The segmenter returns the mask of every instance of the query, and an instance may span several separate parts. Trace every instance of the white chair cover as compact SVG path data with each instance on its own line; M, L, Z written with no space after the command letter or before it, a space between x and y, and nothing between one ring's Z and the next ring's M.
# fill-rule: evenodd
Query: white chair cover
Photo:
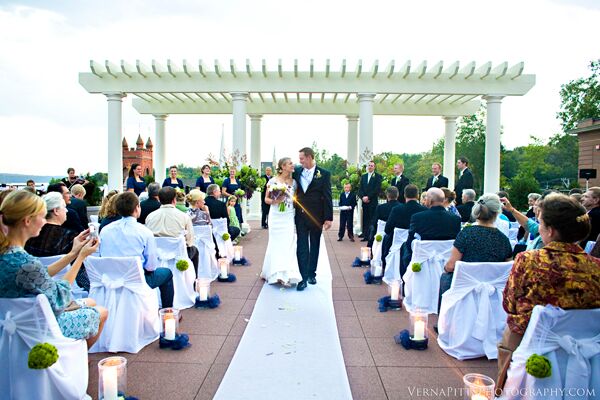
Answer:
M590 254L596 243L596 241L588 241L585 246L585 249L584 249L587 254Z
M67 338L63 336L46 296L41 294L34 298L0 299L0 400L40 399L44 400L61 399L79 400L85 398L88 384L88 358L86 341ZM28 369L28 353L35 344L47 342L57 347L59 357L56 363L46 369L38 370Z
M512 226L509 230L509 234L508 236L509 240L513 241L513 240L517 241L519 239L517 239L519 228L512 228Z
M534 307L530 321L522 341L518 348L514 351L502 399L533 399L533 394L541 394L534 398L553 399L596 399L600 394L600 309L580 310L564 310L549 305L544 307L538 305ZM528 374L525 369L527 359L534 353L548 357L552 367L551 376L546 378L536 378Z
M204 226L194 226L194 235L196 246L199 252L199 263L197 276L200 278L209 278L213 280L217 279L219 273L219 269L216 258L215 249L215 245L213 239L212 229L210 225L206 225Z
M159 334L158 301L157 292L149 287L145 280L141 261L139 257L97 257L87 256L85 263L90 283L90 297L95 299L98 304L107 308L109 314L102 333L98 340L91 348L89 352L116 352L123 351L131 353L136 353L145 346L157 339Z
M221 257L226 257L231 263L233 260L234 254L233 245L231 239L224 241L222 237L224 233L228 233L227 224L227 220L224 218L220 218L216 219L212 219L213 227L213 234L216 240L219 251Z
M382 263L382 242L379 242L373 238L372 251L372 261L379 262L380 266ZM375 236L379 234L384 235L386 221L378 220L377 223L377 230Z
M401 282L400 266L401 256L400 250L402 245L405 243L408 237L408 229L394 228L393 241L388 254L386 257L386 268L384 274L383 280L386 284L391 285L395 282Z
M80 299L88 297L88 292L86 291L77 284L75 280L71 285L71 294L74 299ZM38 257L39 261L47 268L52 264L57 261L61 259L64 255L56 255L58 256ZM55 280L63 280L65 275L70 269L72 265L69 264L52 277Z
M405 285L405 297L403 303L409 312L416 310L429 313L437 314L439 290L439 283L443 268L450 255L454 240L437 241L427 240L413 240L412 245L412 256L411 261L403 277ZM416 273L412 272L412 264L417 262L421 263L421 271Z
M195 268L187 253L185 236L181 236L177 238L163 237L156 237L157 253L160 264L160 267L171 269L173 276L174 294L173 307L179 309L191 308L195 304L196 295L194 288L194 282L196 277ZM178 260L186 260L190 267L185 271L179 271L176 266Z
M509 222L509 229L517 229L517 231L520 227L520 226L519 222Z
M447 353L458 360L462 360L486 356L489 360L498 358L497 344L500 340L506 325L506 314L502 305L503 298L502 294L512 267L513 262L485 263L469 263L458 261L456 265L451 288L443 294L438 325L439 332L438 341L439 346Z

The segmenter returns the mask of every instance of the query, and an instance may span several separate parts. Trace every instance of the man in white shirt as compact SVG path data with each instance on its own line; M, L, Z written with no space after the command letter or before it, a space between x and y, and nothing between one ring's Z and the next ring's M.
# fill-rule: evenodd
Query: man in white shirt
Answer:
M174 188L169 186L165 186L159 190L158 195L161 206L158 210L151 212L146 219L145 227L149 228L156 237L178 237L184 233L188 256L193 263L197 273L198 268L199 254L197 249L194 245L194 237L192 221L189 215L176 208L176 192Z
M174 292L172 277L172 272L167 268L158 268L157 248L154 236L148 228L136 221L141 212L138 196L131 192L125 192L118 195L115 201L115 207L122 218L104 227L100 234L101 243L99 250L101 257L141 257L146 281L151 288L159 287L163 307L172 307Z

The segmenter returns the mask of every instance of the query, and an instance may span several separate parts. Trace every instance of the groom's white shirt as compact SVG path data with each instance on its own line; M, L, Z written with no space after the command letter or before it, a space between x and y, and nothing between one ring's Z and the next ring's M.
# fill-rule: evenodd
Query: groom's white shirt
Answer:
M303 168L300 179L302 188L305 193L306 193L307 189L311 182L316 168L316 164L310 169Z

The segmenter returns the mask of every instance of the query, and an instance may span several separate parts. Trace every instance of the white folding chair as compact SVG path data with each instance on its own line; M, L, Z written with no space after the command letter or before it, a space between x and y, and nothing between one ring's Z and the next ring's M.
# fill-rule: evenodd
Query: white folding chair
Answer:
M539 398L558 400L559 399L594 399L600 397L600 308L587 310L565 310L548 305L544 307L539 305L534 307L530 320L521 343L513 354L502 398L507 399L535 398L533 396L523 397L522 393L543 393ZM533 353L547 357L551 365L551 376L544 378L536 378L528 374L525 369L527 360Z
M219 273L219 269L216 258L215 249L215 245L213 239L212 229L210 225L205 225L203 226L194 226L194 235L196 246L199 252L199 263L197 276L200 278L209 278L213 280L217 279Z
M400 254L401 247L406 241L408 237L408 229L394 228L393 241L388 254L386 257L386 268L384 274L383 280L386 284L391 285L402 281L400 270L401 252Z
M372 262L378 262L380 266L382 263L382 242L378 242L374 238L372 246ZM378 220L377 223L377 230L375 236L379 234L383 237L385 229L386 221Z
M459 360L463 360L485 356L489 359L494 359L498 358L497 344L500 340L506 325L506 314L502 305L503 291L512 267L513 262L483 263L471 263L456 261L453 279L450 289L443 294L438 325L439 332L438 344L446 353Z
M227 241L223 240L223 234L228 233L227 224L227 219L223 218L216 219L212 219L213 229L213 234L216 240L219 251L220 257L226 257L232 263L234 255L233 245L230 237Z
M75 299L88 298L88 292L86 291L77 284L75 280L71 285L71 293L73 298ZM56 255L58 256L38 257L39 261L47 268L52 264L61 259L65 255ZM64 279L64 275L71 269L71 265L69 264L52 277L55 280L60 280Z
M86 341L67 338L62 333L46 296L41 294L31 298L0 298L0 366L0 399L5 400L38 399L46 400L59 399L81 400L85 398L88 384L88 358ZM39 343L49 343L57 348L59 357L55 364L45 369L38 370L28 368L28 355L31 348Z
M156 237L157 253L160 264L160 267L171 269L173 275L174 295L173 304L174 308L181 309L189 308L193 306L195 302L196 296L194 289L194 282L196 277L195 268L187 253L185 236L181 236L177 238L163 237ZM177 270L176 263L180 260L184 260L188 262L188 269L184 271Z
M412 258L407 270L402 278L405 284L405 294L403 303L407 311L411 312L415 310L430 313L437 314L440 278L444 266L450 255L454 240L437 241L433 240L413 240L412 245ZM421 263L421 270L418 272L412 272L412 265L415 263Z
M157 339L159 334L158 301L157 292L149 287L145 281L142 263L139 257L99 257L87 256L85 263L90 283L90 297L94 298L98 304L107 308L109 314L102 333L97 342L91 347L90 352L116 352L123 351L131 353L136 353L145 346Z

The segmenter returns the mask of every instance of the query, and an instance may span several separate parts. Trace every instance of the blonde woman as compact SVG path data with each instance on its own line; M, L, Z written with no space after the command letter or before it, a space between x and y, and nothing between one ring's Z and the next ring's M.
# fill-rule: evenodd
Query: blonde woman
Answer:
M45 224L47 212L45 202L39 197L27 191L16 191L7 196L0 208L0 298L15 298L32 297L42 293L47 297L64 336L76 339L86 339L89 349L98 338L108 313L104 307L94 307L95 301L87 298L81 303L73 303L71 296L71 286L86 257L98 249L99 241L82 235L76 237L70 252L46 269L39 260L26 252L23 248L27 240L38 235ZM50 278L72 262L71 269L65 274L63 280L58 281Z
M210 216L208 208L205 203L206 194L198 189L192 189L188 194L186 198L190 206L191 207L186 211L192 220L192 224L198 226L211 224Z

